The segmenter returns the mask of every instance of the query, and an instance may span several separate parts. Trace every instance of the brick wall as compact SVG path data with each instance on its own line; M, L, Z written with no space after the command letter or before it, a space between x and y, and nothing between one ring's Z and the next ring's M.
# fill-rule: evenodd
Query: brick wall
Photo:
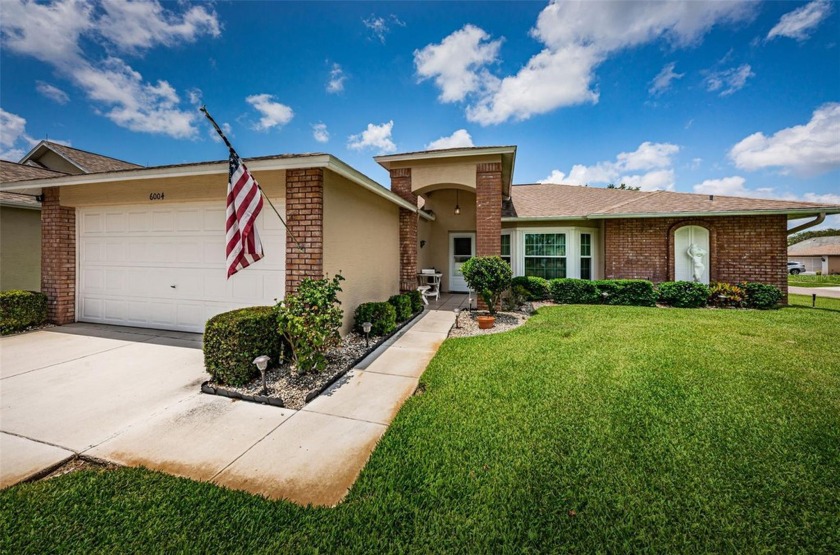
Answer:
M48 296L48 320L56 324L65 324L75 322L76 264L76 225L75 208L60 206L60 190L55 187L43 189L43 200L41 214L41 291Z
M399 211L400 255L400 291L410 291L417 288L417 252L418 244L417 237L418 217L416 212L401 207ZM390 170L391 184L391 191L415 206L417 205L417 196L411 192L411 168L400 168Z
M502 197L502 180L501 163L478 163L476 169L476 256L488 256L499 255L501 251L501 219Z
M320 279L324 277L323 271L323 169L319 168L286 170L286 220L288 229L286 236L286 294L296 292L298 286L304 278Z
M754 281L776 285L787 295L787 218L783 215L766 216L741 216L686 219L676 218L654 218L605 220L605 278L610 279L646 279L657 282L674 280L674 232L685 225L699 225L709 230L710 251L709 256L710 280L731 283Z

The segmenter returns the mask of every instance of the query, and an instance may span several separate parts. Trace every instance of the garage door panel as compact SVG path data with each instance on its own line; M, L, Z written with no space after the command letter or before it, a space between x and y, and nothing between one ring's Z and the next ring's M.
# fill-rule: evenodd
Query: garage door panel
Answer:
M80 209L79 250L79 319L93 322L165 328L187 331L202 331L206 320L216 314L239 307L274 303L274 298L282 298L285 284L285 233L274 212L265 210L257 223L265 250L265 258L227 280L226 275L224 228L224 202L147 208L136 206Z

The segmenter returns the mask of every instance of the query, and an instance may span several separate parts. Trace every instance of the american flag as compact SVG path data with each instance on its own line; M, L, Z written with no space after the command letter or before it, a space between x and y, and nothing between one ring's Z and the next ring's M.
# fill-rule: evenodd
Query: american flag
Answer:
M226 235L227 277L229 278L238 271L261 259L264 255L262 245L255 225L256 219L262 210L263 202L259 186L237 154L231 149L229 164L229 179L226 214Z

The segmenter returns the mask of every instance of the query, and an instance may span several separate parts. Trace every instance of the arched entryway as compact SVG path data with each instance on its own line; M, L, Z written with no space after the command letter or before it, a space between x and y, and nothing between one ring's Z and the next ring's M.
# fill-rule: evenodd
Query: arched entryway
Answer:
M674 279L678 281L690 281L708 284L710 280L710 254L711 256L709 230L704 227L696 225L686 225L677 229L674 233Z

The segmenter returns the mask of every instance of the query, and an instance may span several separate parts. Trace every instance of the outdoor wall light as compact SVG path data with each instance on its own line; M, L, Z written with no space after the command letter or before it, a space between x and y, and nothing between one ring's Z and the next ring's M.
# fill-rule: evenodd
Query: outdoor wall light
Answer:
M420 240L420 242L419 244L421 249L425 246L426 242L426 240Z
M362 324L362 328L365 335L366 348L369 348L369 334L372 328L372 323L370 322L365 322Z
M456 189L456 204L454 212L455 215L460 215L461 209L460 211L459 200L459 191L460 190Z
M456 329L460 329L459 322L459 317L461 310L460 308L454 308L453 311L455 315L455 325Z
M261 395L268 395L266 379L265 373L270 359L267 355L261 355L254 359L253 364L255 364L260 372L262 377L262 381L263 387Z

